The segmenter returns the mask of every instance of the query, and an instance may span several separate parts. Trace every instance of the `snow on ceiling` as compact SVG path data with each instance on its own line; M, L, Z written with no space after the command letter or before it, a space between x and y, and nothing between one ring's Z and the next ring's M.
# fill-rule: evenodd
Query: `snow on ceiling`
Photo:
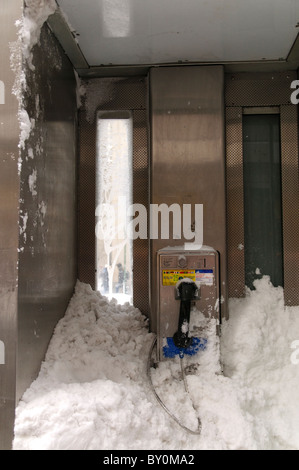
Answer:
M286 59L299 31L299 0L141 0L57 0L69 23L76 32L78 43L87 61L90 66L111 65L135 65L186 62L225 62L271 60Z

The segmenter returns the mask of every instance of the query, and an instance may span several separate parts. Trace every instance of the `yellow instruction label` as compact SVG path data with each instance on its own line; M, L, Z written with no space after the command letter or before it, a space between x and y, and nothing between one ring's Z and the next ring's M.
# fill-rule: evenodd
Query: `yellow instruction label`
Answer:
M162 273L162 282L163 286L174 286L178 283L177 282L185 278L188 278L195 282L196 280L196 271L194 270L163 270Z

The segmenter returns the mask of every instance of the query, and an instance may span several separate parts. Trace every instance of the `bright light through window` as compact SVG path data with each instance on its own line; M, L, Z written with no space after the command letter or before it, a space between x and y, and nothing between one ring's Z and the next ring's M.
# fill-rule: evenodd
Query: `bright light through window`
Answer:
M129 205L132 205L133 191L132 175L133 147L133 122L131 112L127 111L106 111L98 113L97 126L97 153L96 230L96 264L97 268L96 283L97 289L104 295L115 298L121 303L128 302L132 303L132 284L133 246L132 237L128 231L128 222L127 217Z

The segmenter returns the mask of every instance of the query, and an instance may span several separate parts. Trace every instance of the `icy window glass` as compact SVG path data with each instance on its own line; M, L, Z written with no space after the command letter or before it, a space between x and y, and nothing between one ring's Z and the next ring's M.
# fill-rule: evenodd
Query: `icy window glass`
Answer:
M132 303L132 284L133 244L131 235L128 231L128 208L132 205L133 191L132 163L133 159L133 122L131 112L127 111L102 111L98 113L97 126L97 151L96 174L96 262L97 269L96 280L97 289L103 294L115 298L121 303L128 302Z

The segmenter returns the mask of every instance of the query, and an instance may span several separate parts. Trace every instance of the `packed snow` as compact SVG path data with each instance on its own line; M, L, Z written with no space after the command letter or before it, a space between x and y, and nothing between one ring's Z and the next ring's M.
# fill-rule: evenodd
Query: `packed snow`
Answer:
M217 342L214 327L207 332L207 349L190 358L183 358L183 365L187 389L186 393L179 357L161 362L158 367L149 369L154 388L167 409L176 417L181 424L176 423L157 401L147 374L147 362L156 335L149 332L147 319L135 308L128 304L120 305L114 300L110 301L79 281L64 318L57 325L39 375L22 397L16 412L14 450L192 450L299 450L299 411L298 400L299 378L299 307L284 307L283 288L274 288L266 276L255 282L255 291L248 291L245 298L229 300L230 319L223 323L220 342L221 368L217 355ZM185 430L182 425L195 432L201 420L201 434L193 434ZM195 310L192 315L201 314Z
M51 15L56 11L57 7L56 0L25 0L24 14L22 20L18 21L16 25L20 27L20 39L22 43L22 49L23 55L32 71L35 68L32 62L33 57L32 52L33 47L39 42L41 30L43 25L50 15Z

